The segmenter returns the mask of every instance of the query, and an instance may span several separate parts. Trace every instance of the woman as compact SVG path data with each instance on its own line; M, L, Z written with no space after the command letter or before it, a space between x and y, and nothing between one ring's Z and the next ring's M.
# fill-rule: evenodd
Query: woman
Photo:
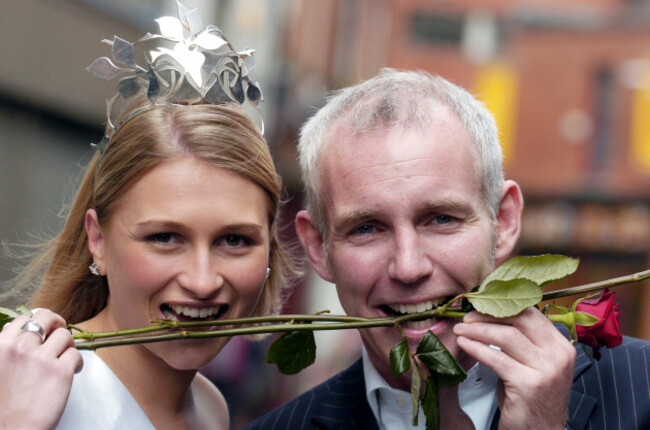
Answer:
M281 184L259 127L243 113L239 102L211 103L195 80L184 80L203 94L198 104L180 104L181 85L169 86L166 94L151 98L152 74L135 74L145 90L127 97L124 107L110 109L105 143L89 165L62 232L51 243L48 251L22 274L22 281L46 271L30 305L39 308L30 319L20 316L0 332L1 428L54 428L69 429L134 428L179 429L228 428L228 409L218 390L196 371L214 358L228 340L221 338L171 341L110 348L79 354L65 326L66 322L87 331L101 332L143 327L160 318L185 321L234 318L273 313L279 310L282 286L295 271L276 238L274 226L280 200ZM160 68L154 57L149 70L169 71L169 58ZM110 119L118 111L119 122ZM177 66L174 73L188 72Z

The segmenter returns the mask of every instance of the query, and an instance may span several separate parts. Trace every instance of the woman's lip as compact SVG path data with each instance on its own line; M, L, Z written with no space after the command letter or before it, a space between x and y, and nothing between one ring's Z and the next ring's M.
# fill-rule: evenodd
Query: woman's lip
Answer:
M223 306L227 305L227 303L207 302L185 301L167 301L161 303L161 305L176 306L185 306L193 308L205 308Z

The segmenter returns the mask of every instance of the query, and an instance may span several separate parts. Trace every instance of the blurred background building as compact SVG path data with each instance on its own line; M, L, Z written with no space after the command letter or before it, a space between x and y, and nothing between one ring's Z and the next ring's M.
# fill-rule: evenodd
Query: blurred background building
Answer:
M185 6L200 8L204 21L219 25L238 49L256 48L257 67L253 74L266 96L263 108L269 143L285 182L287 196L284 235L293 238L292 214L302 206L295 151L296 133L301 123L323 103L324 93L372 76L382 67L421 69L436 73L474 92L495 114L501 133L507 176L521 183L526 201L519 254L560 253L581 258L579 272L556 287L576 285L644 270L650 267L650 0L185 0ZM152 29L152 18L175 12L172 0L25 0L0 2L0 241L29 242L58 230L82 168L92 155L89 144L101 139L105 115L104 100L114 94L114 83L99 81L83 70L97 57L110 52L99 40L117 35L133 41ZM263 361L267 344L236 338L205 372L223 388L233 409L233 428L237 428L270 407L306 389L349 364L358 355L359 336L353 331L317 334L318 356L316 365L296 376L284 377ZM621 323L624 333L650 339L650 282L616 289L622 310ZM328 309L341 314L333 287L308 276L291 298L288 311L308 313ZM0 257L0 281L11 278L12 260Z

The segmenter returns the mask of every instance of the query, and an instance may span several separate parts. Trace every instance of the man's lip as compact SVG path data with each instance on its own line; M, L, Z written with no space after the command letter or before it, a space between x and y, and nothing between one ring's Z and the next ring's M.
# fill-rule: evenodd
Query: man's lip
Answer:
M402 325L402 329L405 335L410 338L419 340L426 332L430 331L435 335L439 337L441 333L453 324L452 319L446 318L436 319L438 318L431 318L421 322L405 323ZM416 324L419 326L412 326Z

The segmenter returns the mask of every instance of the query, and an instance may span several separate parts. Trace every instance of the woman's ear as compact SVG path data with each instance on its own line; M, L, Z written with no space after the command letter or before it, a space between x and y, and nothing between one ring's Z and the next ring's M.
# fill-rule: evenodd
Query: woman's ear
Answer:
M104 257L103 234L98 219L96 211L93 209L88 209L85 216L85 227L88 239L88 247L90 252L93 257L93 262L99 265L103 274L106 275L106 269Z
M324 241L322 236L318 229L314 224L308 212L304 210L300 210L296 216L296 231L311 265L320 277L329 282L334 282L333 277L327 259L324 247Z
M515 247L520 235L521 227L521 220L523 208L523 197L520 188L516 182L509 180L504 182L497 218L497 239L495 255L495 262L497 266L507 259Z

